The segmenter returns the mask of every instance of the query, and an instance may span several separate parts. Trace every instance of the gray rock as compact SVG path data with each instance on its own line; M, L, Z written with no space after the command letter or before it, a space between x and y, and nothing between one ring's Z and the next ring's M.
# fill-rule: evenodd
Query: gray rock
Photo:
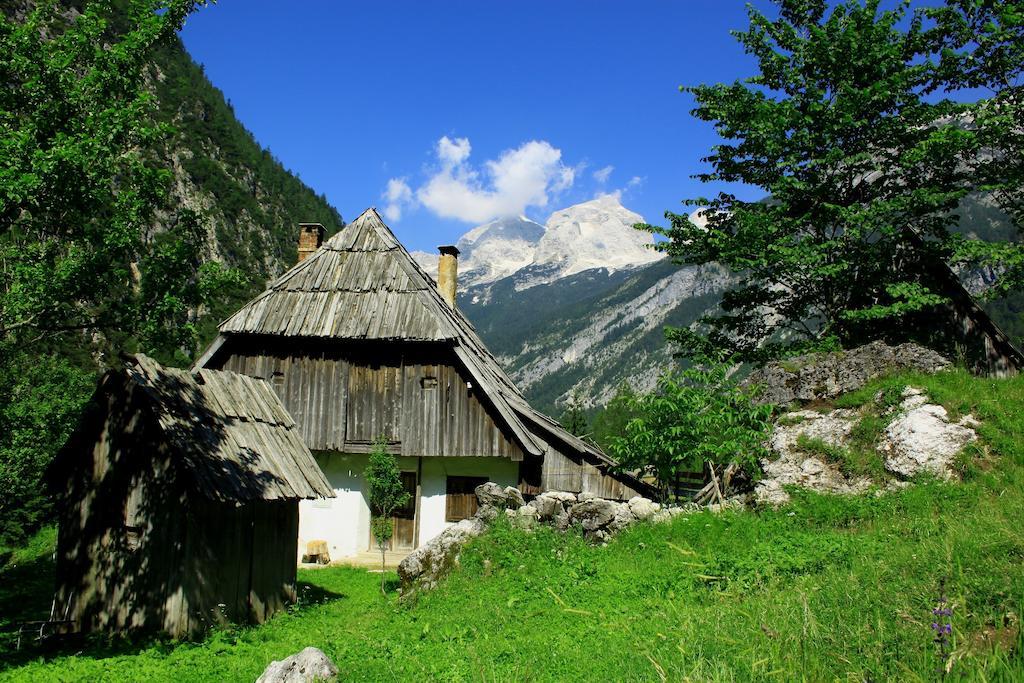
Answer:
M887 470L904 477L911 477L923 473L929 473L948 480L954 476L953 463L956 455L969 443L978 438L974 428L979 423L970 415L957 422L951 422L945 407L929 403L921 391L908 389L900 406L900 413L886 428L879 448L884 454L884 463Z
M745 380L744 385L757 385L762 387L761 402L785 405L798 401L833 398L841 394L859 389L872 380L897 371L913 370L928 373L933 373L949 367L950 361L934 351L913 343L891 346L879 341L855 349L825 354L811 354L769 364L753 373Z
M541 494L543 496L552 498L558 501L564 505L577 502L577 498L576 494L570 492L556 491L548 491Z
M572 520L568 512L563 510L553 518L552 523L556 530L564 532L564 531L568 530L572 523Z
M580 502L597 499L598 497L595 493L583 491L577 495L577 500Z
M542 494L528 504L537 511L539 521L547 521L552 519L557 515L562 513L564 509L562 503L554 497Z
M496 519L499 513L499 508L492 505L480 505L474 517L486 523L491 523Z
M593 498L574 504L569 511L570 523L580 523L585 533L592 533L609 525L615 517L618 506L613 502L597 498Z
M508 495L505 489L499 485L493 482L487 482L476 487L475 492L478 502L481 507L488 506L499 508L509 507L508 502Z
M458 564L458 556L462 547L467 541L483 532L486 528L485 522L480 518L463 519L457 524L446 529L433 539L408 555L398 566L398 573L404 593L415 587L424 589L433 587ZM497 514L497 508L491 507L493 511Z
M851 494L862 493L872 485L867 477L847 478L836 465L804 452L797 445L801 437L820 440L831 446L841 448L846 446L850 433L862 417L856 410L838 409L827 413L805 410L786 413L777 423L770 438L769 446L774 458L761 461L765 477L755 485L755 498L758 504L776 506L790 501L784 486L798 486L825 493L838 494Z
M510 508L518 509L526 504L521 492L517 488L509 486L504 489L507 505Z
M315 681L336 681L339 673L338 669L330 659L319 649L312 647L307 647L302 651L283 660L272 662L255 683L311 683Z
M627 503L619 503L616 506L613 518L607 527L607 531L616 532L620 531L637 521L631 510L631 506Z
M639 520L648 520L660 509L660 505L646 498L637 496L629 500L628 505L633 516Z
M512 513L512 523L519 528L529 529L535 527L538 523L538 514L537 509L531 506L525 505Z

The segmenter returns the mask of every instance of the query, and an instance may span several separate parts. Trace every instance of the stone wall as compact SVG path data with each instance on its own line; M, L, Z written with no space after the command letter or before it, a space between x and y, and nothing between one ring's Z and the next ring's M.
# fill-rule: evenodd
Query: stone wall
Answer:
M527 530L543 524L562 531L579 528L586 537L596 542L603 542L619 531L638 521L663 522L690 510L700 509L697 505L677 506L663 506L639 495L626 502L609 501L586 493L578 494L554 491L544 492L527 504L518 489L489 482L476 488L479 508L475 516L447 529L434 539L416 550L404 559L398 568L403 594L415 589L430 589L458 565L459 552L466 542L484 532L499 515L504 515L516 526ZM708 506L715 511L722 506Z

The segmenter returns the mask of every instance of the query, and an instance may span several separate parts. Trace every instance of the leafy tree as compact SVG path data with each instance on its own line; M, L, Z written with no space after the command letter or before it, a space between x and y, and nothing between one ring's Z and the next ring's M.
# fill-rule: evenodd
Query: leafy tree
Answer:
M196 0L120 0L116 4L92 1L79 11L43 1L16 20L8 7L0 16L0 208L0 518L0 532L8 538L29 532L43 519L47 507L40 481L41 473L69 433L100 366L115 361L119 351L143 350L166 361L186 362L194 350L200 313L236 275L202 259L205 237L192 213L169 206L166 200L171 174L162 148L170 127L156 122L146 74L154 48L174 38L185 17L199 4Z
M686 370L668 372L662 375L654 392L626 398L626 408L636 415L627 424L623 435L611 438L611 451L625 470L641 469L652 474L666 497L677 474L733 462L753 475L759 471L759 459L766 454L766 441L771 426L772 406L755 404L751 391L739 385L730 374L730 364L721 361L702 359Z
M618 387L615 395L604 408L600 410L594 415L592 423L593 438L598 445L606 451L611 451L612 440L625 434L627 423L637 416L632 408L637 398L636 393L628 383L624 382Z
M195 344L195 313L223 283L225 272L216 265L202 263L203 237L191 212L174 210L165 202L172 173L158 154L170 128L154 121L155 102L146 87L146 69L155 46L174 38L186 15L197 6L196 0L126 0L115 10L106 2L88 3L79 15L69 17L55 2L43 2L20 22L0 15L0 68L5 86L0 92L0 302L0 344L26 350L68 339L97 345L100 351L136 346L161 356ZM108 20L117 15L117 28Z
M7 359L0 364L0 543L17 544L42 523L49 512L48 499L42 495L42 475L53 456L66 440L76 425L81 408L95 387L95 374L62 356L45 355Z
M1000 275L986 293L990 297L1004 296L1024 287L1024 249L1019 238L1024 222L1024 9L1017 0L948 0L942 7L926 8L921 13L934 23L927 34L932 43L931 48L940 55L932 88L948 92L979 90L992 95L970 105L965 113L966 128L975 138L979 153L967 160L969 189L987 194L1012 220L1018 232L1018 240L1005 242L966 241L959 245L957 260L964 265L989 269Z
M386 443L382 440L378 440L370 454L365 474L368 489L369 503L371 511L371 531L381 552L382 561L381 572L381 591L385 594L385 578L384 574L386 551L394 531L392 518L394 513L409 502L411 496L404 490L396 458L387 452Z
M573 390L559 419L559 421L564 428L572 434L579 437L583 437L589 435L589 426L587 417L583 402L578 392Z
M674 336L691 352L725 347L748 359L762 359L797 351L853 344L900 328L899 319L943 302L944 298L900 265L906 253L905 229L913 229L928 239L926 247L941 256L949 255L951 212L965 193L963 165L949 162L972 155L975 138L953 122L965 107L946 100L932 102L923 97L934 79L935 62L919 16L909 16L906 4L883 12L880 0L849 0L833 5L825 0L776 0L779 15L774 19L751 7L749 29L734 34L759 65L759 75L740 82L683 88L696 99L695 117L712 123L722 140L707 157L713 169L696 177L706 182L740 183L763 190L769 201L746 201L730 191L688 201L699 213L696 223L688 216L668 212L669 228L644 227L669 239L659 246L682 263L720 262L734 270L738 283L722 298L722 315L706 318L703 337L680 330Z

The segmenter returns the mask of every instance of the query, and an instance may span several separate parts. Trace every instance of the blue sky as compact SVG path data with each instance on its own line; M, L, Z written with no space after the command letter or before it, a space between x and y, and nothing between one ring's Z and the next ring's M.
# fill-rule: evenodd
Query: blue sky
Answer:
M703 168L700 159L715 141L711 127L690 117L691 99L677 90L679 85L732 80L752 74L753 64L728 32L746 26L745 4L737 0L609 0L360 2L223 0L192 15L181 35L188 50L230 101L241 121L288 167L351 219L371 204L388 213L390 224L409 248L431 250L498 213L520 213L543 222L551 211L608 192L621 192L623 204L657 223L666 209L681 210L680 200L710 191L689 176Z

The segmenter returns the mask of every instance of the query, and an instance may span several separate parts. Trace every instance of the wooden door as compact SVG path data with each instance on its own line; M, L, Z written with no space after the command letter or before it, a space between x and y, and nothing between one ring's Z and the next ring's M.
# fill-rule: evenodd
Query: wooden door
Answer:
M404 490L409 494L408 503L402 508L396 511L392 519L393 523L393 534L388 550L412 550L416 548L416 542L417 476L416 472L408 472L402 471L400 475ZM372 537L371 529L370 550L379 550L376 541Z

